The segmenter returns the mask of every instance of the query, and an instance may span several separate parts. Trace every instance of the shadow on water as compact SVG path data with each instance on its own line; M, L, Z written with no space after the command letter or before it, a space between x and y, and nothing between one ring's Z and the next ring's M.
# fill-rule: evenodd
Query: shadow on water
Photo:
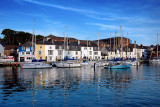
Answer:
M9 100L6 98L11 95L15 92L22 92L26 90L26 88L23 82L23 80L22 82L19 78L18 68L8 67L6 69L5 67L3 74L4 72L3 77L3 81L0 81L1 83L1 88L3 96L5 100ZM2 78L2 77L0 78L1 80Z

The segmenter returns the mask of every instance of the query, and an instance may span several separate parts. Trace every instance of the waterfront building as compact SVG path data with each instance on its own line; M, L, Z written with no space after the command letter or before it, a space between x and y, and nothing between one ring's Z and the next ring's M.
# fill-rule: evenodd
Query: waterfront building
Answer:
M100 47L98 47L98 46L95 42L87 41L82 41L84 42L79 41L79 45L81 48L81 58L85 59L89 59L100 60L101 58L101 54Z
M3 45L0 44L0 57L4 56L4 49Z
M56 56L58 56L56 50L55 49L55 45L53 45L45 44L45 55L47 62L51 62L56 61Z
M55 55L56 61L59 60L63 60L65 56L64 43L63 41L54 41L55 49Z
M122 38L120 37L111 37L113 38L108 38L99 40L99 41L104 42L110 44L111 44L112 48L115 44L115 47L120 47L121 43L121 40L124 40L123 41L123 46L127 46L127 39L128 41L128 46L130 43L130 39L124 37L121 39Z
M16 45L5 45L4 48L4 55L7 59L8 56L13 56L16 62L17 60L18 62L18 50L17 52L18 46Z
M160 46L158 46L158 53L157 50L157 45L155 46L154 47L151 52L151 57L152 59L157 58L157 52L158 54L159 59L160 57Z
M53 35L49 35L49 36L43 38L43 42L48 41L50 40L54 42L55 41L63 41L64 43L64 37L58 37ZM65 39L68 39L68 42L74 42L78 41L78 40L74 38L69 37Z
M45 44L36 44L35 47L35 58L38 60L45 60L46 59L45 54L45 50L46 52L45 48Z
M68 58L77 59L81 59L81 50L79 45L78 47L78 42L69 42L68 51L66 53L68 54L66 56L70 57Z
M32 43L31 42L27 42L24 44L19 45L18 50L18 61L23 62L31 62L32 60L35 56L34 54L35 50L35 45L34 45L32 50Z

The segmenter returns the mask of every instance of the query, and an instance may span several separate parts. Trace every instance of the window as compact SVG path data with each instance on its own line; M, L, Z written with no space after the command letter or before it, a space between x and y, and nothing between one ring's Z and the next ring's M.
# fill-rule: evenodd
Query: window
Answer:
M42 57L40 57L40 60L42 60Z
M22 52L22 55L24 55L24 52Z
M58 50L58 55L62 55L62 50Z
M84 50L87 50L86 46L85 48L84 46Z
M51 45L50 48L51 49L52 49Z
M89 51L89 55L92 55L92 51Z
M43 51L39 51L39 55L43 55Z
M30 47L26 47L26 51L31 49L30 48Z
M59 49L62 49L62 46L59 46Z
M53 55L53 50L48 50L48 55Z
M56 45L56 49L59 49L59 46Z
M76 51L76 55L78 55L78 51Z
M98 52L94 52L94 55L98 55Z
M31 57L27 57L27 60L31 60Z
M67 53L70 54L70 52Z
M25 48L26 47L22 46L22 50L25 50Z
M30 52L26 52L26 54L30 54Z
M97 56L95 56L95 59L97 59Z
M89 49L91 50L91 46Z
M40 49L42 49L42 46L40 46Z
M49 57L49 60L52 61L52 57Z

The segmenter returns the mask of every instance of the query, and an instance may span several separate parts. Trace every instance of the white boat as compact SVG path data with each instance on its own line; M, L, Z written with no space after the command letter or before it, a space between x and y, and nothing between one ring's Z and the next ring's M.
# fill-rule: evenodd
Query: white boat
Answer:
M55 63L56 67L61 68L76 68L81 67L81 64L79 63L77 63L73 61L63 61L65 62Z
M81 65L83 66L87 66L90 65L86 62L82 62Z
M152 63L160 63L160 59L153 59L148 62Z
M51 68L53 67L49 64L44 63L40 62L29 62L31 63L20 64L21 68L26 69L34 69L47 68Z
M139 61L126 61L126 64L131 64L133 66L139 66L140 65Z
M90 61L88 62L91 67L95 66L98 67L102 67L109 64L110 63L104 62L92 61Z

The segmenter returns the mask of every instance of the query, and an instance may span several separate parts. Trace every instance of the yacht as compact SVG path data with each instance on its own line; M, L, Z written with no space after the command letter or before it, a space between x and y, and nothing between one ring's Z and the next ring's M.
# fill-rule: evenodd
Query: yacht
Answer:
M26 69L34 69L47 68L51 68L53 67L49 64L44 63L40 62L29 62L31 63L20 64L21 68Z
M77 68L81 67L81 64L74 61L63 61L65 62L55 63L56 67L61 68Z

